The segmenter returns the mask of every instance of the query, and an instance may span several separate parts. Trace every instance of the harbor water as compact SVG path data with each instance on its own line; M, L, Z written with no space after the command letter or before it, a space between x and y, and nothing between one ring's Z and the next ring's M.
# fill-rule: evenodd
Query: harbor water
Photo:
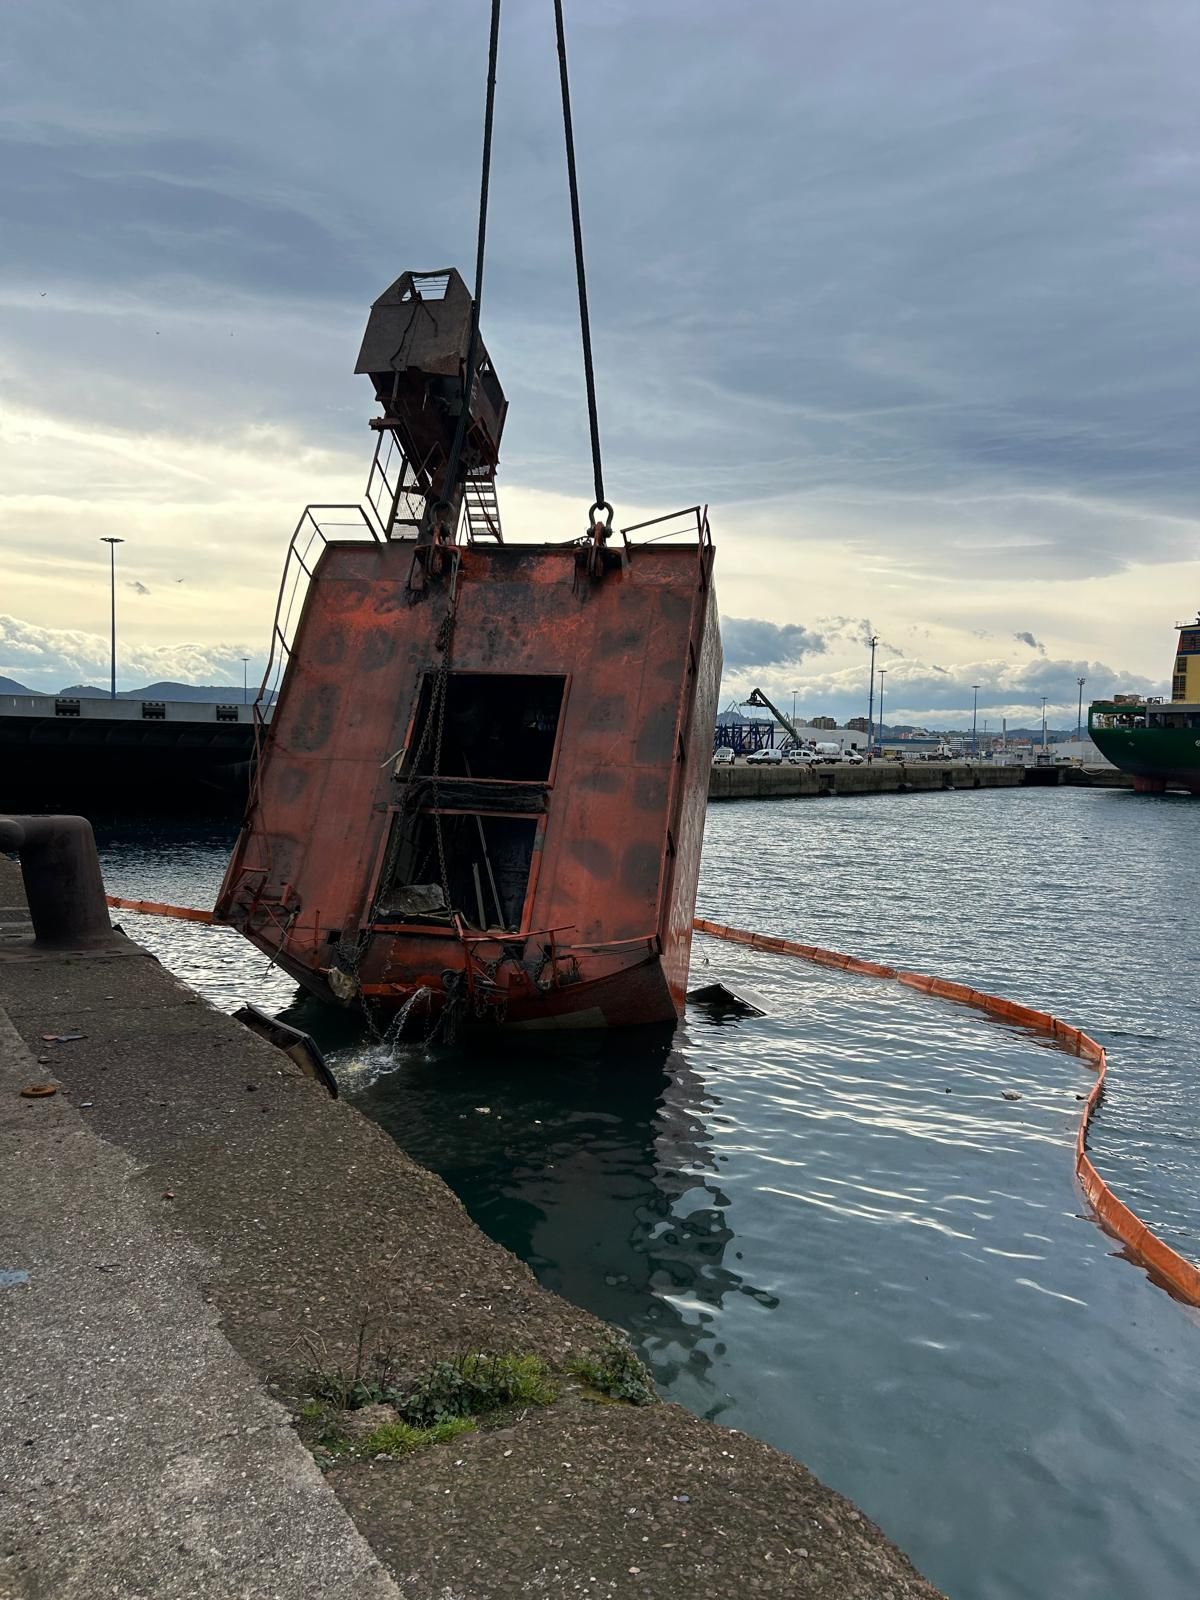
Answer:
M381 1043L350 1014L300 1007L303 1024L321 1036L347 1096L453 1187L482 1228L528 1262L542 1282L626 1328L667 1396L795 1454L879 1523L954 1600L1191 1600L1200 1590L1200 1531L1191 1503L1200 1445L1200 1316L1164 1295L1091 1221L1073 1180L1071 1146L1091 1069L1027 1033L897 985L697 939L692 982L721 980L754 999L765 1015L723 1018L695 1005L672 1036L558 1039L497 1053ZM1200 1018L1193 980L1200 950L1190 916L1200 884L1192 843L1196 801L1104 790L1019 790L726 804L710 807L699 909L705 916L951 977L1049 1010L1086 1029L1109 1050L1109 1090L1092 1132L1092 1158L1119 1195L1182 1254L1200 1253L1200 1124L1195 1064ZM232 840L211 824L114 822L97 829L111 893L210 905ZM128 916L125 926L218 1005L289 1006L295 988L231 931Z

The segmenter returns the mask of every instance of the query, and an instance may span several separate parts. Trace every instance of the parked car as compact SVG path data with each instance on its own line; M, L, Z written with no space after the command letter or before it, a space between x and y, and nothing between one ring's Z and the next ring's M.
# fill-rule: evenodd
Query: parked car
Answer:
M769 748L761 748L751 753L747 758L747 764L762 764L779 765L783 763L783 755L781 750Z
M734 764L736 759L734 750L731 747L723 746L716 749L713 756L713 764Z
M864 757L857 751L852 749L844 752L841 759L844 764L857 765L864 765Z

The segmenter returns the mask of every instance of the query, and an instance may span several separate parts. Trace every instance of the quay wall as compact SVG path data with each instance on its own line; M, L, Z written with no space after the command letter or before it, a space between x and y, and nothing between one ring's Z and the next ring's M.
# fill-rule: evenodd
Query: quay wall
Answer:
M0 1444L0 1593L17 1598L271 1594L282 1600L441 1600L452 1595L751 1593L780 1600L938 1600L937 1593L867 1518L795 1461L762 1443L666 1403L608 1404L567 1376L574 1356L602 1357L611 1329L539 1285L528 1267L483 1235L442 1180L412 1162L385 1131L302 1075L289 1058L198 997L118 929L99 949L41 949L31 940L17 867L0 854L0 1260L0 1331L6 1354L0 1397L16 1421ZM558 1397L409 1455L344 1453L328 1461L304 1448L314 1368L342 1382L383 1354L407 1384L442 1361L480 1351L538 1355L563 1375Z
M1131 777L1114 769L1006 766L978 763L907 763L884 761L861 766L839 764L815 767L756 764L714 765L710 772L709 801L873 794L936 792L964 789L1005 789L1028 785L1132 787Z

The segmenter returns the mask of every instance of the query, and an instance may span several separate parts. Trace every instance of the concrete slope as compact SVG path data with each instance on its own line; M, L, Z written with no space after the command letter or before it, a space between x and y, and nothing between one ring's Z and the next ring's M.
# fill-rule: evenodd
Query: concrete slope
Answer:
M576 1393L400 1460L342 1459L323 1477L272 1395L302 1401L316 1368L344 1373L379 1351L414 1380L440 1358L479 1351L537 1353L557 1367L604 1342L605 1325L540 1287L526 1266L483 1236L442 1181L414 1164L383 1131L300 1075L289 1060L204 1003L128 939L104 954L40 953L19 935L11 865L0 856L0 1007L8 1012L0 1095L4 1143L0 1331L11 1354L0 1379L9 1425L3 1438L0 1569L13 1593L33 1600L171 1600L404 1594L407 1600L498 1600L533 1594L751 1594L834 1600L936 1600L936 1593L868 1519L787 1456L670 1406L593 1405ZM52 1099L20 1100L20 1084L36 1077L58 1085Z
M21 1087L43 1080L46 1073L0 1013L0 1342L4 1350L5 1425L0 1443L0 1570L11 1594L58 1600L90 1600L96 1596L285 1597L352 1596L380 1600L400 1593L334 1497L292 1428L289 1415L265 1390L220 1332L217 1314L201 1293L208 1263L152 1219L133 1180L135 1162L91 1130L64 1094L36 1101L19 1097Z

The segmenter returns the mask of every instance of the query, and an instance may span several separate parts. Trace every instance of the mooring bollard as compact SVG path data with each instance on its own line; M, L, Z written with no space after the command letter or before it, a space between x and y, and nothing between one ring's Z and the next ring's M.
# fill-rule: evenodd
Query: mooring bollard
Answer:
M18 852L36 944L47 947L76 947L111 942L113 935L92 827L88 820L79 816L0 816L0 850Z

